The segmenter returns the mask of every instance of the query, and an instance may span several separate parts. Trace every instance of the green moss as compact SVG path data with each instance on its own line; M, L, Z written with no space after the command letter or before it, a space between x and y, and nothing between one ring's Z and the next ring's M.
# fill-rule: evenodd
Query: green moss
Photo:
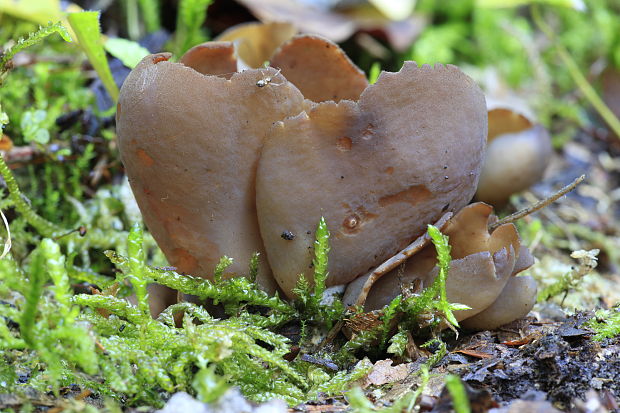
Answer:
M310 321L324 325L330 330L336 321L341 320L344 314L344 307L342 301L337 298L327 300L328 304L324 302L324 295L326 288L325 282L328 276L328 255L330 250L329 241L330 235L327 224L322 216L315 232L314 253L313 265L314 271L312 284L301 274L294 292L297 296L296 304L302 318L306 322Z
M4 51L0 57L0 87L2 84L2 80L5 75L12 67L8 64L16 54L26 48L41 42L44 38L57 32L65 41L71 42L71 39L65 27L59 22L56 23L51 23L46 26L40 26L38 30L27 35L29 36L18 39L14 46L6 51Z
M570 256L578 260L579 264L577 267L573 267L571 271L566 273L559 277L556 281L542 289L538 294L537 300L540 302L549 300L553 297L558 296L562 294L566 295L571 290L579 287L586 275L590 273L596 268L599 250L595 248L595 250L586 251L582 250L573 252Z
M620 310L616 308L613 310L600 310L596 312L596 314L586 325L591 328L596 332L594 339L598 341L608 338L614 338L620 335Z
M471 410L468 397L463 384L461 380L458 376L451 374L447 375L445 380L446 386L452 398L453 406L456 413L471 413Z

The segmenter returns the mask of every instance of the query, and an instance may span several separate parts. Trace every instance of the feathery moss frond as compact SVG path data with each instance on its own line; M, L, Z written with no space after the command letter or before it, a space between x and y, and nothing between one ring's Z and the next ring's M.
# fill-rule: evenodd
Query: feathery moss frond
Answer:
M3 74L10 70L9 61L19 52L42 41L46 37L51 35L57 32L66 42L71 42L71 38L65 27L59 22L54 23L50 23L46 26L40 26L36 32L29 33L27 37L23 38L19 38L15 45L1 54L0 57L0 86L2 83L1 78Z

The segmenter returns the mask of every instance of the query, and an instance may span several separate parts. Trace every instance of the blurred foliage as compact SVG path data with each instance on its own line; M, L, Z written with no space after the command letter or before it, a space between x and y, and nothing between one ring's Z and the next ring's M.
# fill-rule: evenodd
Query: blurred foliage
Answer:
M207 7L212 3L212 0L180 0L179 4L175 36L175 54L178 59L181 56L188 50L195 45L199 44L208 40L207 35L202 27L206 18Z
M0 12L4 13L40 24L46 24L51 21L59 21L62 15L61 4L60 0L0 0Z
M449 0L438 2L430 0L420 0L415 10L428 17L432 24L425 28L410 50L402 58L430 64L437 62L457 64L466 68L469 64L479 72L492 67L508 85L515 89L531 90L528 100L540 121L547 127L551 126L551 119L562 118L574 121L574 127L564 132L565 136L573 136L576 126L583 126L587 121L586 106L575 105L574 98L566 99L575 89L575 78L569 67L558 57L558 47L565 48L582 73L589 74L594 66L609 65L620 67L620 3L613 0L586 0L583 7L578 7L581 2L559 1L546 2L534 1L495 1ZM526 7L499 7L514 5L554 3L562 7L548 7L544 9L543 18L556 34L554 39L546 38L531 17L531 9Z
M421 63L432 63L437 62L459 64L469 63L478 67L492 66L498 68L511 85L516 86L532 78L535 61L531 61L527 48L532 47L534 53L540 53L561 89L565 90L574 86L569 75L554 57L553 45L549 43L539 45L540 35L529 17L529 9L515 7L499 8L481 7L473 0L449 0L438 2L431 0L420 0L415 10L429 17L432 23L414 43L408 56ZM620 52L620 4L612 0L586 0L584 9L580 10L570 7L560 7L548 8L545 17L555 28L559 41L584 68L602 58L620 67L618 56Z

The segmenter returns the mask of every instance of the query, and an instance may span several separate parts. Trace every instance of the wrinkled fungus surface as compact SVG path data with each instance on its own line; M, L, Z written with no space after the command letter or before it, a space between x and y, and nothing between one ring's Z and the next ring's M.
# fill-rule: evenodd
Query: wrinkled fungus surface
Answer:
M258 282L267 292L279 288L290 298L300 273L313 280L314 229L322 216L331 231L328 286L351 283L344 300L348 304L365 304L368 310L378 308L401 291L393 270L397 262L407 259L405 274L406 280L420 279L426 286L436 274L434 250L425 234L427 224L434 223L450 235L453 258L447 289L449 300L469 305L473 309L456 313L459 320L469 318L474 328L498 323L529 310L533 286L523 278L512 282L512 275L531 264L513 225L502 225L489 235L487 227L492 207L477 204L464 208L474 195L482 166L487 130L487 112L484 96L476 84L453 65L420 66L408 61L398 73L382 73L375 84L369 85L364 75L334 43L316 36L295 36L281 46L270 60L273 67L238 71L239 42L213 42L193 47L176 63L169 62L170 54L149 55L135 68L122 87L117 115L119 145L126 170L146 223L171 264L183 272L210 278L221 256L226 255L235 259L228 271L244 275L252 252L262 253ZM280 27L277 36L290 37L290 29ZM275 46L267 42L260 54Z

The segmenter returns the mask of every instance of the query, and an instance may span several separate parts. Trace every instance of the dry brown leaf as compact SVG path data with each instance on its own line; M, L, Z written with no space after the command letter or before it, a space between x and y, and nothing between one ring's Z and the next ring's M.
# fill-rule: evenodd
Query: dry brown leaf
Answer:
M477 358L482 359L492 358L493 356L494 355L490 354L470 349L461 349L463 350L458 350L454 352L459 353L466 355Z
M362 386L364 388L370 385L380 386L380 385L398 382L404 380L410 373L413 367L413 363L401 364L393 366L393 360L389 359L377 361L368 375L364 379Z

